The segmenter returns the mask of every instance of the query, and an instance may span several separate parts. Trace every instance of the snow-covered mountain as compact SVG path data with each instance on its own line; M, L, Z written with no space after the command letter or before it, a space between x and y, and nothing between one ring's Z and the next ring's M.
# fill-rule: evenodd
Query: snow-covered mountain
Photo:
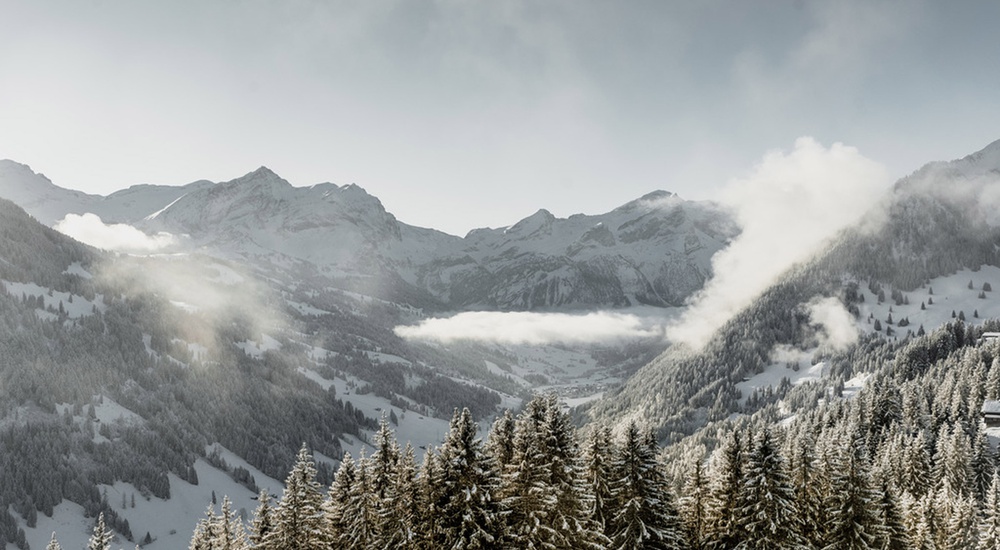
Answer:
M661 306L679 305L710 276L710 257L739 232L729 215L712 203L686 201L660 190L600 215L576 215L560 220L544 209L507 228L474 230L463 238L399 222L377 199L358 186L326 183L307 187L295 187L265 167L225 183L196 182L182 187L140 185L102 197L61 189L23 165L4 160L0 165L0 196L7 196L48 226L70 213L94 212L107 222L129 223L151 233L164 231L186 237L186 244L213 255L283 265L307 262L346 286L356 287L368 294L434 308L524 310L559 307L617 307L641 304Z

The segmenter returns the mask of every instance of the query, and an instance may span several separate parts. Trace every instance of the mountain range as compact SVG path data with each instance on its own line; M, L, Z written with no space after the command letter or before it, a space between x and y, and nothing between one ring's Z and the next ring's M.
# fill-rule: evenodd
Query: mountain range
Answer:
M463 238L399 222L377 199L356 185L319 184L309 187L294 187L264 166L237 179L216 184L201 181L178 187L139 185L103 197L62 189L24 165L0 160L0 196L14 201L47 226L70 214L96 213L106 223L127 223L150 233L165 232L183 236L183 246L213 255L275 265L308 263L347 286L365 293L434 310L490 309L523 310L562 308L624 307L631 305L678 306L711 275L710 258L739 232L729 213L713 203L685 201L670 193L657 191L601 215L576 215L560 220L544 209L504 229L475 229Z
M405 340L392 329L454 311L583 312L640 305L678 309L712 276L712 257L740 235L740 227L723 207L657 191L602 214L557 218L544 209L506 228L473 230L463 238L401 223L375 198L356 185L295 187L264 167L228 182L199 181L180 187L140 185L102 197L61 188L22 164L0 160L0 203L0 388L0 471L22 474L0 476L0 538L20 547L43 547L53 529L75 548L66 532L89 533L89 519L102 511L120 536L164 548L183 546L200 508L217 491L247 510L260 487L276 493L303 441L317 453L320 481L328 483L341 452L366 450L380 415L389 418L400 439L430 447L440 441L452 411L465 406L484 428L502 407L516 407L534 391L559 391L582 425L615 424L638 417L653 426L677 464L712 446L746 419L769 427L864 391L867 380L913 373L910 349L958 350L1000 314L992 288L1000 288L1000 141L960 160L930 163L899 182L854 224L829 240L815 256L785 272L699 349L648 340L607 344L528 346L455 342L448 345ZM83 245L45 226L88 213L153 234L173 235L160 255L112 254Z

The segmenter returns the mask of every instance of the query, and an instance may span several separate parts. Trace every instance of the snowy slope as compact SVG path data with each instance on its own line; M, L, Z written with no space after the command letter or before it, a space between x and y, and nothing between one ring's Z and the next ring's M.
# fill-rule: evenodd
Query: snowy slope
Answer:
M259 264L293 266L302 261L319 269L325 276L355 281L352 290L423 307L435 305L457 309L525 310L558 307L622 307L641 304L661 306L680 304L710 276L710 258L739 232L729 215L713 204L686 201L659 190L604 214L571 216L560 220L544 209L507 228L474 230L463 238L399 222L377 199L356 185L319 184L309 187L295 187L265 167L225 183L197 182L181 187L138 185L103 198L61 189L25 166L6 160L0 167L0 190L49 226L68 213L94 212L106 222L127 223L151 233L162 231L187 237L186 243L199 251L231 259L249 260Z

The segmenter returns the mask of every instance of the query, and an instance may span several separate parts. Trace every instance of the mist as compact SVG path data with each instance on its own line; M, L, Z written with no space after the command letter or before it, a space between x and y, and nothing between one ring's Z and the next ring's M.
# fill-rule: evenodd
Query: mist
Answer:
M415 325L399 326L394 329L396 334L404 339L431 341L448 344L457 341L473 341L514 345L577 344L607 344L647 338L663 338L665 320L661 317L648 317L635 314L603 311L584 314L523 312L494 312L482 311L459 313L451 317L426 319Z
M865 157L855 148L837 142L828 148L808 136L797 139L792 151L771 151L743 178L730 181L721 193L720 201L734 213L743 232L727 247L712 258L713 276L689 302L690 306L681 317L667 326L667 339L700 349L717 329L742 309L793 265L806 260L840 230L857 221L889 187L890 179L887 170L880 164ZM845 335L836 331L836 339Z
M146 254L161 251L178 243L173 235L165 232L149 235L128 224L105 224L100 217L92 213L86 213L82 215L68 214L53 225L54 229L76 240L94 247L110 251L137 254Z

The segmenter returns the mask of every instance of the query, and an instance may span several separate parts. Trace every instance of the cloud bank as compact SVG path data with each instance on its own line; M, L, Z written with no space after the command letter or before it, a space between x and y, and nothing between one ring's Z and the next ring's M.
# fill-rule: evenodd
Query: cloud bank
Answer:
M82 215L68 214L54 225L54 229L81 242L99 248L119 252L146 254L156 252L175 244L176 240L173 235L163 232L153 235L149 235L130 225L124 224L105 224L98 215L86 213Z
M645 318L632 314L609 312L596 312L585 314L518 312L463 312L448 318L433 318L422 321L416 325L399 326L394 329L401 338L449 343L464 340L515 345L522 344L536 345L551 344L604 344L636 339L663 337L662 319Z
M693 299L688 310L667 328L667 337L674 342L683 342L697 348L703 346L718 328L744 307L793 265L806 260L838 231L859 219L888 187L890 179L884 167L860 154L855 148L838 143L826 148L812 138L802 137L797 140L791 152L776 151L768 152L747 178L731 181L723 191L721 201L734 211L743 231L730 245L712 258L714 276Z

